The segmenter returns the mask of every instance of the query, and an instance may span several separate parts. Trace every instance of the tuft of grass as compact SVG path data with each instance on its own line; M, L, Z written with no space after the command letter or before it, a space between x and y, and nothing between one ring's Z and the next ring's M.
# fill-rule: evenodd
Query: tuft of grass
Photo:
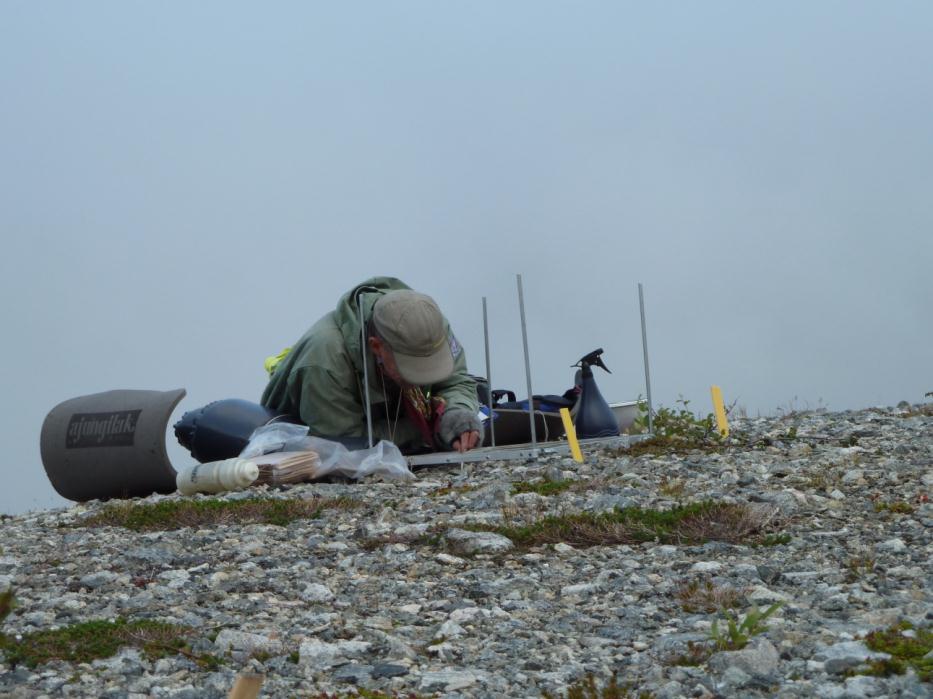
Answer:
M875 512L890 512L896 514L912 514L915 510L913 506L908 502L904 501L885 502L879 500L874 503L874 508Z
M564 699L650 699L653 695L648 692L634 692L629 685L620 685L616 676L612 677L608 683L600 687L591 673L570 686L563 695ZM546 699L556 699L558 698L545 690L542 695Z
M428 494L432 497L441 497L452 494L461 494L475 490L476 486L470 484L456 485L449 481L447 485L432 491Z
M872 556L868 554L851 556L846 563L847 581L854 582L864 576L873 572L876 564L876 559Z
M59 660L72 663L82 663L115 655L121 647L131 646L139 649L151 660L182 653L204 667L215 667L220 661L213 656L191 653L188 641L194 631L190 628L149 620L130 621L121 617L114 621L94 620L52 630L45 630L23 635L19 638L0 637L0 646L8 663L12 666L24 664L31 668L53 660Z
M751 542L751 545L755 547L770 547L789 544L792 539L791 535L784 533L782 534L770 534L759 537L758 539Z
M711 580L707 579L702 581L696 580L680 585L675 594L683 609L690 613L706 612L711 613L739 607L744 598L745 591L726 585L716 585Z
M240 500L202 499L165 500L157 503L136 504L123 502L108 504L99 512L71 525L77 527L117 526L136 531L161 531L209 525L257 523L284 526L296 520L318 518L324 508L347 509L358 507L360 503L350 498L272 499L255 497Z
M572 478L563 480L533 482L523 481L516 482L512 484L512 494L533 493L544 496L549 496L557 494L567 490L573 486L575 482Z
M885 676L893 674L902 674L911 666L923 682L933 682L933 658L927 657L933 649L933 629L917 629L907 621L903 621L886 629L872 632L865 636L865 644L873 651L886 653L892 656L890 660L872 661L867 669L858 673ZM911 636L905 636L903 632L911 632Z
M714 647L705 643L699 643L691 641L688 645L686 652L671 657L667 660L667 664L671 665L696 667L702 665L708 661L714 651Z
M766 620L782 606L783 602L775 602L763 612L757 607L752 608L741 621L728 611L726 615L727 625L725 631L720 631L718 619L714 620L710 632L710 638L714 643L717 649L721 651L729 651L740 650L746 646L750 638L761 633L767 629Z
M311 696L311 699L427 699L422 695L411 692L402 694L394 693L389 694L376 690L371 690L363 688L358 688L352 693L343 693L339 694L335 693L323 692Z
M685 483L683 479L674 478L669 480L666 476L662 476L659 484L658 491L663 495L670 498L677 499L681 498L685 491Z
M533 546L562 542L579 546L630 544L656 541L667 544L698 544L713 540L738 543L759 532L773 516L773 511L743 505L704 501L675 507L668 510L655 510L632 507L599 514L583 513L544 516L532 522L523 524L487 525L472 525L467 528L477 531L491 531L507 537L518 546Z
M10 613L15 606L14 593L13 587L0 594L0 622L2 622Z

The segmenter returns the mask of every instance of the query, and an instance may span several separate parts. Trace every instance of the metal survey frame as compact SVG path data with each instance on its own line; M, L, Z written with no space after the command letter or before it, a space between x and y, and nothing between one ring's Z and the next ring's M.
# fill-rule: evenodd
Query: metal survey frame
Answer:
M459 464L511 459L522 460L536 459L541 455L570 453L570 445L564 442L546 442L541 445L537 444L534 410L529 409L532 443L525 444L496 447L493 433L491 438L492 446L475 449L465 453L453 452L434 452L406 457L410 467L423 467L432 465ZM648 412L648 433L640 435L620 435L614 437L579 439L579 446L614 446L627 447L654 437L646 324L643 286L639 281L638 290ZM533 408L529 357L521 275L517 274L517 283L529 404L529 408ZM487 375L491 394L490 362L487 299L482 297ZM489 417L490 429L494 430L492 416Z
M463 453L455 452L437 452L410 456L406 457L410 467L492 461L512 459L517 460L530 460L546 454L570 454L570 445L565 442L556 441L540 443L533 448L526 444L475 449ZM580 447L595 446L613 447L611 446L627 447L652 438L652 434L647 433L638 435L622 435L611 437L583 439L579 441Z

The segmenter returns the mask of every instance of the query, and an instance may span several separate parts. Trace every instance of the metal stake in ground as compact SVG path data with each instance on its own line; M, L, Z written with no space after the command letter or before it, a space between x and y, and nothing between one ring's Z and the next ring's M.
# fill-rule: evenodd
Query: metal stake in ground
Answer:
M526 324L521 274L516 274L521 323L525 366L528 401L529 405L528 408L530 424L532 451L533 456L537 457L537 446L531 377Z
M362 303L358 294L357 299L359 316L361 331L361 343L362 361L364 373L364 395L367 423L368 444L369 448L373 447L372 421L368 381L367 343L366 332L363 315Z
M488 407L489 413L488 423L490 434L490 440L491 446L495 447L495 434L492 392L492 384L490 357L489 331L488 327L487 300L485 296L482 298L485 345L486 374L487 384Z
M638 288L640 309L645 373L648 414L648 432L653 435L653 415L648 354L643 289L642 283L638 283Z

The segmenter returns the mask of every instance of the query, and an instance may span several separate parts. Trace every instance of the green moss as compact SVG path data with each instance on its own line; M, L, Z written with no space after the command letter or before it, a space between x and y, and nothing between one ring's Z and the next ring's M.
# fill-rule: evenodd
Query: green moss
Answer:
M876 512L885 512L885 511L897 514L911 514L914 512L914 508L910 503L903 501L888 502L878 501L873 505Z
M13 666L24 664L31 667L54 660L76 663L89 662L95 659L111 657L124 645L139 648L150 660L181 653L197 661L206 661L211 656L194 656L188 649L188 639L193 631L189 628L150 620L129 621L121 618L114 621L90 621L54 630L47 630L23 635L19 640L6 636L0 638L0 644L7 662Z
M636 692L628 685L620 685L616 676L613 676L607 684L599 686L593 675L589 674L587 676L570 686L563 695L563 699L650 699L653 695L648 692ZM557 697L545 691L542 695L547 699L557 699Z
M913 668L923 682L933 682L933 659L924 658L933 648L933 629L916 629L909 622L903 621L887 629L873 632L865 636L865 643L871 650L886 653L892 656L891 660L872 664L864 674L903 674L908 666ZM904 636L904 631L913 631L913 637Z
M788 544L793 538L788 534L770 534L760 537L751 543L752 546L759 547L770 547Z
M752 510L743 505L704 501L675 507L668 510L657 510L632 507L599 514L583 513L547 516L527 524L495 526L489 525L472 525L467 528L477 531L491 531L507 537L520 547L562 542L584 546L623 544L657 541L667 544L697 544L712 540L736 542L743 540L758 529L760 523Z
M565 480L532 482L524 481L516 482L512 484L512 494L533 493L544 496L554 495L564 491L571 487L576 482L570 478Z
M202 499L165 500L157 503L138 504L125 502L108 504L97 513L81 520L72 526L82 527L118 526L137 531L157 531L231 523L241 524L258 523L285 526L296 520L318 518L323 508L334 508L347 509L358 506L357 501L347 498L278 499L253 497L240 500Z

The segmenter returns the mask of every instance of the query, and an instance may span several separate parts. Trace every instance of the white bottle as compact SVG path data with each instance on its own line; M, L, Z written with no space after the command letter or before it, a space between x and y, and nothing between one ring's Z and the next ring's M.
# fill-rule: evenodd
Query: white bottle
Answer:
M177 473L176 480L177 489L183 494L188 495L199 492L208 493L216 493L244 488L255 482L259 476L259 468L257 464L247 459L232 458L220 461L198 464L184 468Z

